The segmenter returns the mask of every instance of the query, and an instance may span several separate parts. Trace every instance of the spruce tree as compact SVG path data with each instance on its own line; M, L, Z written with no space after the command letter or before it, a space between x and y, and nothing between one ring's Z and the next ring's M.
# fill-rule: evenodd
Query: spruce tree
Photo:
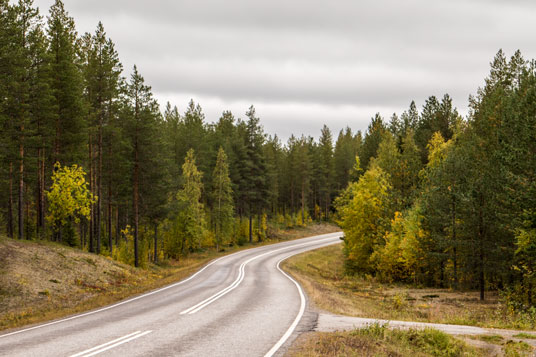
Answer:
M227 156L221 146L218 152L216 164L213 171L212 180L212 200L213 204L212 211L212 218L214 229L216 245L217 251L224 241L224 237L228 231L234 212L231 182L229 175L229 167L227 161Z

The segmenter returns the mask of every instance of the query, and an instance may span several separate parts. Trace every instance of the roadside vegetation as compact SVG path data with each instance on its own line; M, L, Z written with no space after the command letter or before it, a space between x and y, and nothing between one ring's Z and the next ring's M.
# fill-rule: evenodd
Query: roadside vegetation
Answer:
M209 261L220 256L263 244L269 244L314 235L338 231L338 227L326 224L314 224L309 226L276 231L264 242L231 247L223 247L218 250L210 249L191 254L179 260L168 259L157 264L149 264L146 269L136 268L101 255L96 255L53 242L40 241L34 242L15 240L0 236L0 330L52 319L106 305L140 293L172 283L187 277Z
M490 73L469 101L469 115L462 119L446 96L440 102L434 97L428 98L420 114L413 105L399 117L395 113L388 124L379 117L373 118L366 133L362 149L356 158L351 182L335 201L338 222L344 231L344 258L346 273L373 277L375 281L387 283L396 282L437 289L452 289L453 294L431 290L427 292L428 298L413 295L404 289L395 294L393 299L403 312L408 304L420 320L432 315L441 320L449 319L449 311L435 312L433 301L443 299L460 305L468 313L454 314L466 323L486 321L490 324L527 326L534 327L536 308L534 295L536 287L536 174L536 61L526 61L518 50L509 58L500 50L491 63ZM474 295L463 292L476 290L480 300L489 302L480 306L471 306ZM498 300L497 290L505 307L494 311Z
M479 291L458 291L450 289L429 288L401 283L385 283L371 275L348 275L345 269L344 248L340 245L334 245L292 257L283 263L283 267L288 271L303 285L315 308L337 314L352 316L383 319L467 325L495 328L518 329L535 329L536 320L532 315L511 309L497 292L489 292L486 301L479 300Z
M369 327L348 332L320 333L309 333L302 336L287 354L292 357L349 356L389 356L412 357L437 356L447 356L451 357L460 356L490 356L487 350L469 346L460 340L436 330L431 329L421 330L391 330L381 325L373 325ZM524 354L514 354L519 357Z
M342 315L382 319L469 325L492 328L531 329L535 328L534 319L521 312L509 309L501 300L497 293L490 294L486 301L480 301L478 291L463 292L446 289L428 288L399 283L384 283L371 276L348 275L345 268L343 248L340 244L296 255L283 262L283 268L299 281L306 291L312 305L319 310ZM498 335L462 336L454 337L433 329L417 330L388 329L388 325L383 326L376 324L366 328L343 332L311 332L303 334L288 352L289 356L470 356L533 356L534 348L527 343L536 338L536 334L524 333L515 334L508 338Z

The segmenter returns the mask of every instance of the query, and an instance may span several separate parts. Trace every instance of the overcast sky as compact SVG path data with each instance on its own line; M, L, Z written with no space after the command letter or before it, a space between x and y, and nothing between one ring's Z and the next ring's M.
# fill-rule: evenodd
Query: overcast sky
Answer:
M461 113L467 113L467 99L483 82L489 71L489 62L501 47L509 57L518 48L526 59L536 58L536 1L465 0L433 1L428 0L356 1L276 0L254 1L215 0L205 1L65 0L66 8L75 19L79 33L93 32L99 20L103 22L107 34L114 41L127 75L135 63L163 108L168 100L183 113L190 98L201 104L208 121L216 121L224 110L230 110L238 117L242 117L251 103L255 106L266 131L286 139L291 133L318 136L324 122L335 132L348 125L354 130L365 130L371 117L378 111L387 119L393 112L402 113L414 99L420 109L428 96L449 93ZM35 0L42 14L47 14L53 0Z

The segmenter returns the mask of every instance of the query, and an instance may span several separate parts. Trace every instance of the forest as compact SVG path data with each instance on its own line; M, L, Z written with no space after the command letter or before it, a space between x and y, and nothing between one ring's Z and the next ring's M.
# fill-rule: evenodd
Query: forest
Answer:
M286 227L301 226L313 220L330 220L334 195L346 186L360 139L348 129L341 131L334 148L332 133L325 125L318 140L303 136L290 138L284 145L277 136L269 136L264 131L254 107L244 108L245 115L242 119L225 110L217 120L208 123L200 105L191 101L183 113L169 103L161 109L136 65L126 79L113 41L107 36L102 23L97 24L94 34L77 34L75 23L61 1L56 1L45 18L33 5L32 0L22 0L15 4L2 0L0 4L0 123L3 136L0 154L0 218L2 229L10 238L53 240L112 257L138 266L159 258L178 258L199 249L264 240L269 233L268 226Z
M501 291L513 309L534 309L534 275L536 252L536 62L524 60L518 50L509 60L500 50L491 63L490 73L475 95L469 98L469 115L463 119L452 106L448 95L440 101L433 97L429 97L419 114L413 102L401 116L393 115L387 123L377 116L369 125L353 169L353 181L336 200L339 222L346 234L345 243L348 271L373 274L384 282L404 281L419 285L463 289L479 289L481 301L488 290Z
M126 79L116 48L100 22L93 33L80 35L62 2L57 0L44 18L29 0L21 0L15 4L0 0L0 123L2 134L0 157L0 229L9 237L58 241L99 254L105 254L140 267L152 260L181 257L200 249L242 244L269 238L269 226L293 227L312 221L335 220L345 231L344 245L348 273L371 274L382 280L458 289L479 289L482 300L487 290L502 290L517 308L532 307L536 249L536 64L515 53L510 59L500 50L492 61L490 74L470 100L467 118L460 116L447 93L442 97L429 96L420 111L414 101L405 112L386 119L376 113L364 134L345 127L335 138L326 125L320 130L318 139L307 136L291 136L285 144L276 136L266 135L254 106L246 108L243 119L226 110L216 121L207 120L200 105L192 100L183 112L169 102L161 109L136 65Z

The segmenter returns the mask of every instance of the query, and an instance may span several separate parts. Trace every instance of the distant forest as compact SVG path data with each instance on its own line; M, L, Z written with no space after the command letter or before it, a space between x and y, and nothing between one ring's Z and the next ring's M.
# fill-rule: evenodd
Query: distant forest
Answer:
M118 54L100 22L93 34L77 35L75 24L60 1L55 1L45 21L29 0L22 0L15 4L0 0L0 125L2 129L0 179L0 224L10 238L55 240L138 265L166 257L177 258L199 249L264 240L270 234L268 226L287 227L304 225L311 221L334 220L344 228L348 272L373 274L379 279L458 289L480 289L483 300L487 289L500 289L510 296L517 307L532 307L536 262L536 65L516 52L509 60L500 50L491 63L491 72L481 88L469 100L469 117L461 118L448 95L428 98L420 111L412 101L407 111L386 120L376 113L365 133L342 129L335 139L327 126L322 127L319 138L291 136L287 143L265 133L253 105L241 120L226 110L215 123L208 123L199 104L191 101L183 114L168 103L163 113L136 66L126 79Z

